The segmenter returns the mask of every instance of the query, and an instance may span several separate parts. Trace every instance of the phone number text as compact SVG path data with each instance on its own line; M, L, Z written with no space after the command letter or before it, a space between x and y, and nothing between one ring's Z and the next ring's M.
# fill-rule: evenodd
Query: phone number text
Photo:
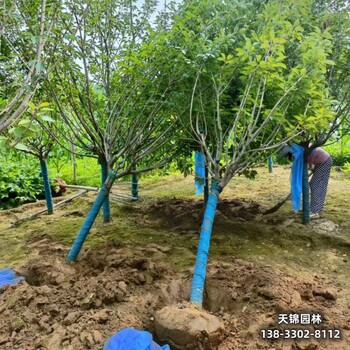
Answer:
M315 330L311 331L306 329L287 329L283 330L275 329L261 329L260 334L263 339L276 339L276 340L281 338L286 339L341 339L341 331L338 329L323 329Z

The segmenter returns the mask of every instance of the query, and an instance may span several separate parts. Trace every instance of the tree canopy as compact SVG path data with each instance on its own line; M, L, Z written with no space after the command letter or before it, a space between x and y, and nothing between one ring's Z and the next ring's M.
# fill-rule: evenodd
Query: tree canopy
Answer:
M297 140L303 138L305 134L313 135L327 129L334 116L334 109L327 79L327 70L335 64L329 57L332 51L332 37L328 29L323 30L316 25L316 21L311 1L270 1L265 4L247 1L224 3L220 1L185 3L181 9L181 16L175 17L174 32L179 33L171 43L181 51L183 63L188 67L187 89L191 107L182 124L191 126L190 134L200 145L204 151L213 176L224 185L231 179L234 174L243 172L261 159L263 151L272 149L291 139Z

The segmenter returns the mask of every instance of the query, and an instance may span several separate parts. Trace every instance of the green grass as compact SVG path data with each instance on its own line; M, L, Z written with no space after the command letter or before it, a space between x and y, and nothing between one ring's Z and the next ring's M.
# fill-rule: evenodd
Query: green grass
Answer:
M81 185L96 187L100 186L101 182L100 177L101 168L97 161L97 159L88 157L80 158L76 159L77 169L77 179L76 184ZM71 162L66 162L58 173L50 159L49 160L50 177L53 178L59 177L64 180L68 184L73 184L73 168Z
M101 185L101 176L100 178L101 169L96 158L86 157L82 157L76 159L77 171L77 179L76 184L79 185L98 187ZM55 162L48 159L49 169L51 178L59 177L64 180L68 184L73 184L73 169L72 162L67 159L58 172L55 166ZM145 173L139 175L139 179L149 181L158 180L167 176L179 173L175 169L175 164L171 164L165 169L158 169ZM127 176L119 181L131 181L130 176Z
M26 229L24 225L20 227L9 229L7 224L3 224L5 217L0 217L0 257L0 269L10 267L17 266L23 263L28 259L30 251L26 245L25 241L27 236L31 234L31 229Z
M319 264L319 255L326 249L337 249L344 255L349 248L350 237L348 233L350 229L348 218L350 214L348 201L343 195L349 188L349 182L344 180L344 174L333 171L326 206L326 216L342 225L342 237L321 235L298 223L298 219L291 225L287 227L263 221L242 222L234 220L220 226L215 225L211 248L211 257L222 259L237 256L246 259L282 264L286 261L291 267L307 263L315 266ZM171 175L161 179L147 178L140 181L142 187L140 193L145 199L134 207L115 204L111 205L113 222L103 225L101 214L99 215L84 245L85 248L96 248L107 243L135 247L145 247L152 242L172 249L163 259L174 267L181 269L193 266L200 227L200 223L189 232L180 232L173 229L167 222L160 224L159 220L165 214L156 212L156 216L144 215L141 209L146 208L156 199L173 198L194 198L194 190L193 177L184 178L180 175ZM46 234L68 246L72 244L95 197L95 192L88 195L56 211L52 216L44 215L37 219L22 224L15 228L3 230L0 236L0 246L4 247L6 256L0 263L4 265L15 265L25 258L28 250L25 243L26 238ZM223 198L241 198L256 201L266 207L270 207L289 192L289 169L274 168L274 173L268 175L267 168L259 168L259 177L255 180L250 180L243 177L236 177L222 193ZM293 215L291 205L288 203L272 216L279 224ZM0 220L6 221L9 216L5 212ZM307 243L312 243L312 249L307 249Z

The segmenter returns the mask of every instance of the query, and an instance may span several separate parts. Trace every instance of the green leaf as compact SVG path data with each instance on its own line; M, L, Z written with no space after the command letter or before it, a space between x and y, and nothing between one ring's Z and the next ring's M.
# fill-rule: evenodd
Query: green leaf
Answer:
M19 150L26 151L30 151L31 149L24 144L22 143L17 143L14 147Z
M39 62L37 62L35 66L37 72L40 73L45 70L45 67L43 63Z
M30 108L33 112L36 108L36 105L31 101L29 101L28 104L29 110Z
M7 139L5 136L0 135L0 149L2 149L6 147L6 144L8 140Z
M50 105L50 103L48 102L43 102L39 104L38 108L41 109L45 107L51 106Z
M56 121L52 118L46 115L40 115L38 117L43 121L50 122L54 122Z
M24 120L20 120L18 123L18 125L27 127L31 122L31 120L29 119L22 119Z

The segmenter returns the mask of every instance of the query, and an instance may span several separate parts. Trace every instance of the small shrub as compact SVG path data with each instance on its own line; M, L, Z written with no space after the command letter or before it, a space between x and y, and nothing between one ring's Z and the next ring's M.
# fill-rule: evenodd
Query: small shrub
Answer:
M336 153L332 155L333 161L333 165L336 166L342 166L346 164L347 162L349 165L350 161L350 154L344 155L337 153Z
M342 168L341 167L341 171L345 173L350 174L350 162L346 162Z
M21 204L34 201L39 198L39 199L44 198L43 185L42 177L40 177L40 166L33 161L29 163L27 162L6 162L2 159L0 166L0 208L5 209L17 206Z
M345 163L350 162L350 140L349 136L344 136L342 139L330 144L330 145L322 147L332 156L333 160L333 165L338 166L343 166Z

